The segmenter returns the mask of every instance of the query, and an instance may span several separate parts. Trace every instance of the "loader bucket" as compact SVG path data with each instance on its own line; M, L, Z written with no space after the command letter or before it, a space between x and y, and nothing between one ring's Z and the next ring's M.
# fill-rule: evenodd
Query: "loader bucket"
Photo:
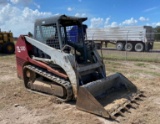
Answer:
M119 115L123 114L122 111L125 112L122 110L127 110L132 107L132 103L139 98L142 94L136 87L134 84L121 74L120 73L116 73L116 74L109 76L107 78L91 82L82 86L80 86L78 93L76 107L81 110L85 111L101 116L105 118L109 118L114 119Z

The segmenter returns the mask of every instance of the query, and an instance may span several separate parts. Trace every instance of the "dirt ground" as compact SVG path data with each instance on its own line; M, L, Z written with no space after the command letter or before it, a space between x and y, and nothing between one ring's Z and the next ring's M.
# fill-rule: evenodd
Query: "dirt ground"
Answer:
M145 92L146 97L141 100L143 101L138 101L139 104L136 109L130 109L130 112L125 112L123 117L117 118L117 121L113 121L102 118L89 113L83 112L76 109L74 102L68 103L59 103L55 102L55 96L46 96L27 91L24 87L22 81L17 78L15 56L13 55L6 56L0 55L0 124L159 124L160 122L160 63L137 62L129 61L112 61L108 60L105 61L107 70L107 74L112 74L116 72L121 72L129 79L140 89Z

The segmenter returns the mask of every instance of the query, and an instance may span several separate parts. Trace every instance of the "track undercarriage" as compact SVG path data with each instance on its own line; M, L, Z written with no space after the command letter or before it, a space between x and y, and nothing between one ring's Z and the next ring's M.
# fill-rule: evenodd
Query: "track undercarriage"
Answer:
M129 112L130 107L131 108L136 109L136 106L140 104L136 103L143 97L144 97L143 92L139 91L136 92L130 91L124 88L124 87L120 89L120 88L116 89L115 87L111 87L111 88L106 91L108 92L103 93L102 92L100 96L97 96L97 92L95 86L99 88L103 86L104 88L103 80L97 80L99 81L94 81L87 84L83 86L81 86L79 91L76 105L78 109L79 109L93 113L101 116L107 118L115 119L120 116L123 116L125 112ZM58 98L57 99L64 102L64 101L68 101L72 100L73 96L72 87L69 81L55 75L54 75L46 70L32 65L26 65L24 68L24 72L26 88L30 89L37 92L41 92L50 95L54 95ZM113 75L112 76L107 78L115 78ZM94 97L92 96L96 96L98 97ZM89 88L92 87L92 89ZM82 103L83 100L83 105Z
M73 96L72 89L70 82L55 75L49 72L44 69L31 65L28 65L24 67L24 75L25 79L24 81L26 85L27 88L41 92L47 93L48 94L57 96L62 101L67 101L71 100ZM39 78L36 77L39 76Z

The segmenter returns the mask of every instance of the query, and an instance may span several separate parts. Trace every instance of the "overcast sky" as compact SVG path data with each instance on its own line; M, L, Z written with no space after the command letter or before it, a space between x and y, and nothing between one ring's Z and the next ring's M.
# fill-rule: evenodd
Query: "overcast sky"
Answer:
M40 0L0 0L0 27L2 31L7 31L11 30L13 32L14 36L18 36L21 34L26 34L30 31L31 32L33 32L33 26L35 19L40 18L53 16L59 14L63 14L75 16L79 16L88 17L88 21L84 22L89 26L87 27L105 27L126 26L130 26L128 25L137 26L149 25L152 26L160 26L160 0Z

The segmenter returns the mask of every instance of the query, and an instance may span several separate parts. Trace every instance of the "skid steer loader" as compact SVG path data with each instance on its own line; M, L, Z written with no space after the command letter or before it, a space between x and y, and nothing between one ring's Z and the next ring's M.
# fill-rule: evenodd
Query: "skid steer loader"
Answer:
M16 51L17 73L19 78L23 79L26 88L35 92L40 92L51 95L55 95L59 99L62 101L76 100L76 107L81 110L95 114L101 116L105 118L110 118L114 119L125 110L127 110L131 107L133 102L140 98L143 94L138 90L136 86L120 73L115 74L110 76L106 76L105 66L102 59L98 53L95 47L94 42L89 42L85 41L85 36L87 35L85 31L86 26L82 24L87 18L74 17L70 16L62 15L57 16L43 19L36 20L34 30L34 37L30 37L26 35L21 35L18 40L16 44Z

